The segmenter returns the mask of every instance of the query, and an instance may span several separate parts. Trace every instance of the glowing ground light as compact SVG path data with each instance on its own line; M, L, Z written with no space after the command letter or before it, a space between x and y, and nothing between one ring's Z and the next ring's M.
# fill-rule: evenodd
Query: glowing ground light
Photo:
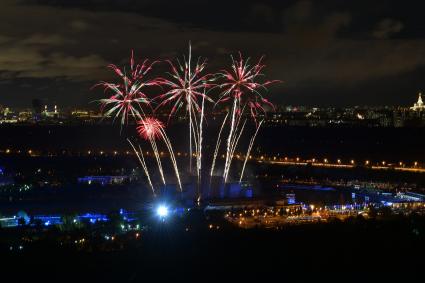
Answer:
M157 212L156 210L158 216L162 218L163 218L167 217L169 213L169 209L165 205L161 205L157 208Z

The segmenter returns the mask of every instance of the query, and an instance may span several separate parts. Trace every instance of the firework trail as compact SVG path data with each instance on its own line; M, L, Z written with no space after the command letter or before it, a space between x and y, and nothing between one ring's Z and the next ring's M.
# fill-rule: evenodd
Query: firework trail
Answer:
M211 182L215 166L216 160L221 143L221 134L225 125L228 115L228 113L227 113L224 119L219 132L218 135L217 140L213 157L210 174L210 185L211 183Z
M278 81L266 81L262 83L255 81L262 76L261 70L266 66L261 63L263 57L253 66L249 66L249 58L246 60L243 59L241 53L239 53L239 60L235 60L231 55L232 63L231 70L224 70L218 74L220 78L224 80L220 85L222 92L217 103L233 100L233 105L231 111L231 118L229 135L227 140L227 144L225 164L225 169L223 173L224 182L226 183L234 151L244 127L238 128L238 120L243 114L245 106L247 106L253 120L257 123L257 116L259 112L265 113L264 104L274 108L273 104L263 97L259 91L261 89L266 89L266 86Z
M237 126L231 142L231 146L228 155L229 153L229 161L227 165L227 167L225 167L223 179L226 184L228 176L230 170L230 166L233 159L234 154L236 147L238 144L239 140L242 135L247 120L245 119L244 123L243 123L241 128L239 130Z
M162 181L164 186L166 185L165 178L162 166L161 160L158 149L156 143L154 139L150 139L149 141L150 141L154 154L155 158L157 162L158 167Z
M138 122L137 130L140 136L151 143L152 148L156 159L163 183L165 184L165 178L163 174L163 170L157 145L155 140L158 138L162 139L166 145L169 152L178 183L180 191L182 191L182 187L178 168L174 153L173 148L169 139L165 132L164 125L162 122L155 118L147 117L142 120Z
M135 147L131 141L127 138L127 140L133 149L135 153L138 158L141 165L147 177L148 181L149 184L152 190L154 197L156 197L156 194L153 185L151 181L150 175L148 170L144 159L142 150L141 149L139 145L140 155L139 152Z
M230 167L234 154L234 152L238 144L239 139L242 134L245 127L246 122L246 118L241 128L239 128L240 123L242 116L240 115L232 115L232 119L235 119L231 122L230 126L230 130L229 135L227 142L226 158L224 171L223 172L223 176L224 182L227 182L228 172L229 174ZM232 114L236 111L242 113L244 112L245 106L241 109L237 106L236 105L235 101L237 101L238 100L234 100L234 108L232 110Z
M144 106L152 109L150 100L144 91L146 87L156 86L160 86L160 82L156 79L149 80L145 78L157 61L150 62L146 58L143 62L136 64L134 58L134 53L132 50L130 60L130 66L128 74L125 69L122 69L113 64L107 66L123 81L116 83L101 81L92 88L100 86L104 88L104 93L112 92L112 95L108 98L100 100L102 114L106 117L113 116L113 121L120 119L121 128L128 123L130 117L137 121L143 119L145 115ZM127 138L127 140L136 154L143 169L144 170L153 193L156 196L142 151L139 144L139 152L135 147L133 143Z
M177 181L181 192L183 191L182 187L181 182L179 171L175 157L175 156L172 145L168 137L165 132L166 131L162 129L161 131L161 135L169 151L171 160L173 165L174 170L176 175Z
M198 138L197 157L197 171L198 181L198 185L201 184L201 179L202 159L202 142L203 130L204 110L204 105L205 99L203 96L202 101L202 103L199 129ZM199 195L199 190L198 193Z
M200 112L199 99L201 98L211 102L213 101L205 93L205 91L213 86L212 82L215 77L211 74L203 74L207 62L198 58L196 65L192 68L192 53L191 46L189 43L189 55L187 61L185 57L183 59L184 64L181 64L179 60L177 60L177 64L175 64L169 60L167 61L172 71L168 73L171 78L167 79L161 78L158 82L162 85L168 86L171 89L158 97L161 101L157 108L170 104L172 107L169 115L169 119L183 107L185 108L189 118L189 150L190 162L189 169L192 170L193 146L199 149L199 142L197 116L196 114Z
M134 54L132 51L130 61L130 71L127 76L126 72L115 65L111 64L108 67L113 70L115 74L119 76L122 82L116 83L105 82L103 81L95 85L94 87L100 86L103 87L105 92L112 92L112 95L108 98L100 99L101 109L105 117L113 116L114 120L120 119L121 127L128 122L129 117L133 117L135 120L140 119L144 116L143 106L151 107L150 100L144 91L145 87L160 86L160 82L156 79L146 80L145 77L152 68L156 61L151 63L146 59L140 64L135 64L134 59Z
M223 175L224 182L228 181L227 180L228 172L228 168L230 168L231 158L231 150L233 146L233 143L235 135L235 123L237 107L237 99L234 99L233 104L233 106L231 112L231 119L230 130L229 135L227 141L227 146L225 164Z
M156 142L156 138L161 137L161 132L164 126L162 122L154 118L146 117L139 121L138 120L138 125L137 130L140 136L146 140L150 142L152 149L158 165L158 167L163 184L166 185L165 179L164 175L161 161Z
M254 134L251 138L248 148L243 165L241 172L240 179L239 178L239 183L241 183L243 178L244 172L246 165L247 162L251 152L255 139L261 126L264 121L263 119L258 125Z

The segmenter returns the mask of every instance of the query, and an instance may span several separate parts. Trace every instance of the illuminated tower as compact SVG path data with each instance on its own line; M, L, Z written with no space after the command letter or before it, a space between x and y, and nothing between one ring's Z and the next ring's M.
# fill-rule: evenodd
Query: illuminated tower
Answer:
M411 110L416 111L420 111L425 110L425 106L422 100L421 93L419 93L418 99L416 103L411 107L410 108Z

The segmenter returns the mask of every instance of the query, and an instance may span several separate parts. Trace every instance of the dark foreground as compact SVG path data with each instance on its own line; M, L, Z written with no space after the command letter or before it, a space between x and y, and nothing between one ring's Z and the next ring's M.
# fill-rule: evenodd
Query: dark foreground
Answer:
M416 216L400 217L383 220L356 218L342 222L336 221L326 224L310 224L298 226L285 227L280 230L243 230L224 225L217 229L210 229L207 222L195 226L186 231L187 223L159 223L148 231L142 233L140 239L118 242L113 249L108 250L93 243L79 250L72 246L59 247L55 241L43 240L20 251L2 251L1 282L20 282L26 279L36 282L203 282L240 282L249 281L266 282L272 279L276 282L322 282L326 281L351 282L424 282L425 277L423 267L425 252L425 221L423 217ZM86 231L88 236L94 231Z

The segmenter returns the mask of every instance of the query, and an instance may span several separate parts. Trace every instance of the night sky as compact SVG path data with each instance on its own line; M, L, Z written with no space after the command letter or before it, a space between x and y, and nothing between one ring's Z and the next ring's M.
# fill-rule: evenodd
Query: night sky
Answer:
M186 53L189 39L192 43L195 56L207 56L211 73L231 64L229 54L241 51L244 55L256 58L264 54L267 67L265 71L269 79L278 79L285 82L270 89L270 100L279 104L328 106L363 105L409 105L416 101L418 90L425 90L425 23L424 10L419 1L374 1L370 0L342 1L251 1L231 1L101 0L0 0L0 104L7 106L30 107L32 99L39 98L51 104L56 103L62 107L88 106L90 101L100 98L102 91L89 89L99 80L109 80L113 78L112 73L105 67L110 63L126 65L132 48L138 58L163 59L176 57Z

